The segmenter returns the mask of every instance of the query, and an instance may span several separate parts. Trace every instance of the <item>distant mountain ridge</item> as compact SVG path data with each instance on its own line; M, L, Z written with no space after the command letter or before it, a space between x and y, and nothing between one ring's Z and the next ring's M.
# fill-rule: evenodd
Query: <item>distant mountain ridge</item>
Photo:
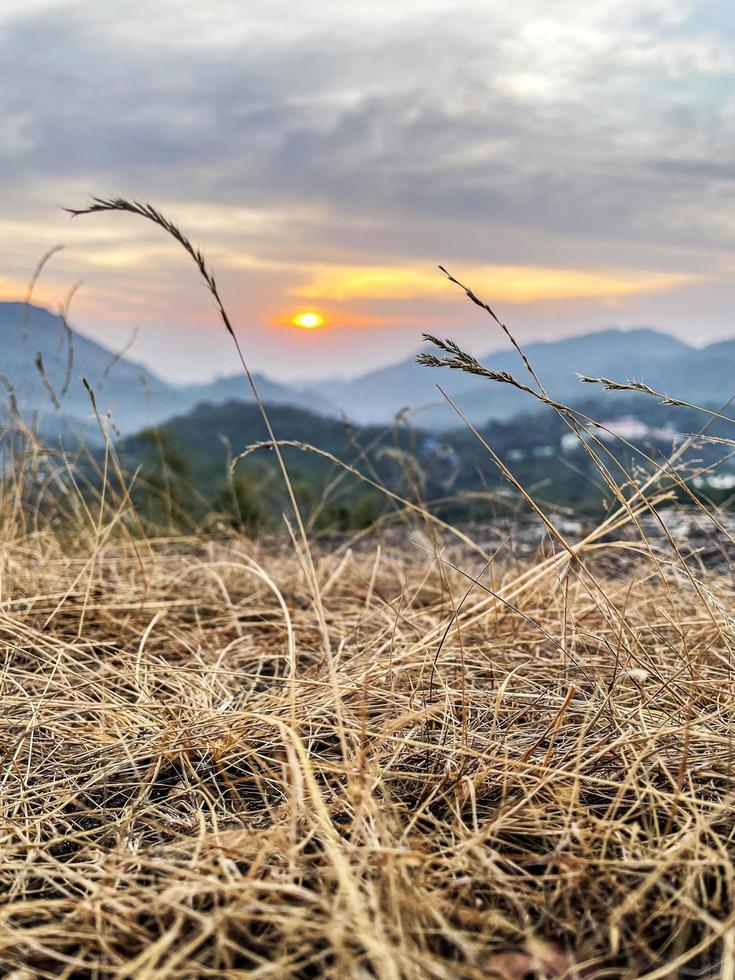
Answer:
M726 391L728 383L726 364L732 377L735 366L735 341L714 345L722 350L710 358L705 350L698 350L667 334L647 328L629 330L611 329L557 340L528 343L523 350L551 396L564 401L579 401L590 396L590 390L582 390L577 374L604 375L617 380L639 379L669 390L690 391L699 374L697 364L707 365L706 374L718 379L718 389ZM417 414L417 421L423 426L446 429L463 422L443 399L436 387L437 382L450 394L465 414L475 423L482 424L491 419L506 419L533 408L528 396L510 387L459 372L427 368L411 359L348 381L324 381L321 386L337 404L358 422L365 424L384 421L405 406L417 407L433 402L438 404ZM530 381L525 366L515 349L496 350L481 360L486 366L498 371L507 371L523 382ZM720 395L712 392L708 377L695 390L709 402Z
M6 381L0 387L0 406L7 418L9 402L8 382L25 420L37 424L40 432L51 434L67 431L79 431L92 438L98 430L90 398L82 382L85 377L93 389L98 410L103 417L109 412L116 428L125 435L191 410L200 402L224 403L235 398L243 402L254 400L247 381L242 374L216 380L210 384L177 386L168 383L142 365L72 330L68 333L60 317L41 307L20 302L0 302L0 373ZM283 385L256 373L255 380L262 398L272 404L288 404L328 414L338 414L338 410L318 394ZM39 352L45 380L35 362ZM60 410L55 408L54 399L60 403Z
M59 317L39 306L0 301L0 372L13 387L25 418L40 416L40 430L54 433L70 426L91 433L96 429L90 399L80 380L84 377L91 383L101 415L110 412L115 425L125 435L185 413L201 403L220 405L233 400L252 402L252 394L242 373L220 378L210 383L181 386L171 385L143 366L71 331L73 357L69 373L69 337ZM658 389L696 403L724 402L735 390L735 340L720 342L699 350L671 336L647 327L629 330L611 329L563 339L529 343L524 350L552 398L577 403L594 393L580 384L577 373L606 376L618 380L639 379ZM475 424L507 419L535 408L527 396L510 387L458 372L422 367L412 358L346 381L333 378L316 383L285 385L259 374L255 376L259 391L265 403L293 406L335 418L343 413L358 424L388 423L400 409L431 405L415 415L417 423L428 429L447 429L463 423L435 388L438 381ZM526 368L515 350L505 348L482 358L487 366L528 381ZM33 360L40 351L46 378L44 382ZM9 399L0 385L0 405ZM55 411L52 398L60 400L62 412Z

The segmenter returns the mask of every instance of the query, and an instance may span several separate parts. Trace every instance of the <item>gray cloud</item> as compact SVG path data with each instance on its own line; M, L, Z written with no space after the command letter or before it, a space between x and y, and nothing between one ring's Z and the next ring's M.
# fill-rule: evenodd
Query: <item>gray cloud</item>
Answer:
M694 252L722 254L735 243L735 209L728 187L735 169L735 64L724 3L563 1L550 8L540 0L522 0L511 9L480 2L335 3L219 2L204 9L198 1L86 2L40 4L27 15L16 10L0 22L0 108L5 133L0 155L3 215L40 221L60 193L73 196L53 203L76 203L88 192L126 193L166 201L313 212L307 223L294 219L293 232L317 258L340 249L371 255L466 256L481 261L539 262L539 253L551 264L585 254L588 262L625 266L636 249L665 252L660 265L690 264ZM288 255L295 246L264 229L258 241L269 255Z

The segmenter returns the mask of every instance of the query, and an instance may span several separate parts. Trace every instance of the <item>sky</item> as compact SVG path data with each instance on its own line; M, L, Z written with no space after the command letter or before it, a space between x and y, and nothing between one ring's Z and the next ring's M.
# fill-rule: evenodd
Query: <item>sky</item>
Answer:
M731 312L735 258L735 17L730 0L419 0L128 0L1 0L0 16L0 299L22 298L35 265L47 249L63 244L40 275L33 297L54 309L78 281L70 318L78 330L116 350L135 338L130 355L172 381L205 380L237 370L232 347L188 258L157 229L132 216L108 215L70 219L62 208L83 206L90 195L125 196L151 202L178 222L207 255L251 366L281 380L353 375L408 356L419 348L422 330L452 336L480 354L502 345L496 327L437 270L439 262L486 299L521 340L550 339L608 327L650 325L698 345L735 335ZM299 329L290 320L306 310L325 318L318 329Z

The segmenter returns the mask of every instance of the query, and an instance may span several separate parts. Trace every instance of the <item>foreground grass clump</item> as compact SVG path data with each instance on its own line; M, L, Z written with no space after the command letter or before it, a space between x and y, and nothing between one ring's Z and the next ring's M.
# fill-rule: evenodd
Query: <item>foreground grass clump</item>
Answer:
M479 577L478 557L447 541L331 547L307 566L294 543L255 544L242 538L136 541L92 524L89 532L30 528L8 517L2 531L2 849L0 853L0 961L18 977L312 977L451 978L732 976L734 936L733 616L735 608L729 577L669 561L656 547L600 541L584 563L549 545L530 562L513 562L509 544Z
M355 477L356 471L317 447L277 439L203 253L155 207L119 199L97 199L78 214L120 212L151 220L184 248L204 279L250 383L268 438L241 451L272 450L288 501L287 533L254 543L220 525L218 535L155 538L131 495L137 476L126 477L109 442L95 483L66 458L33 449L27 479L8 477L0 495L0 638L3 650L0 893L0 962L12 977L158 977L502 978L609 978L735 977L734 816L732 518L692 492L685 451L713 439L709 423L732 418L707 410L703 427L664 458L626 444L638 461L629 469L597 437L600 424L552 398L511 334L489 306L464 286L468 298L489 314L520 353L527 380L487 368L449 340L427 337L442 355L424 354L422 363L468 372L523 391L562 418L606 486L606 515L597 529L554 519L470 424L491 461L544 531L535 554L520 524L508 539L481 542L386 488L399 521L415 520L415 532L318 545L311 539L280 447L316 452ZM646 385L584 377L583 381L660 398Z

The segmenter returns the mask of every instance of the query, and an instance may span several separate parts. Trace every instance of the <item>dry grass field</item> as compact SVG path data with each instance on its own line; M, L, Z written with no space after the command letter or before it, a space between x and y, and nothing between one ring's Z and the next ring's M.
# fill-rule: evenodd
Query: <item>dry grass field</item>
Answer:
M2 500L0 626L2 641L2 816L0 957L13 977L561 977L733 976L734 963L733 595L731 577L722 568L711 575L664 544L594 532L566 550L547 536L535 559L518 562L505 547L487 559L418 523L401 548L374 541L314 548L311 564L297 539L258 543L235 537L156 540L142 535L112 478L105 497L90 509L59 470L49 477L45 513L29 515L21 484L8 480Z
M2 655L0 870L0 959L10 977L127 978L257 977L404 978L604 978L735 977L735 817L732 524L705 502L687 496L689 475L676 471L680 453L617 479L601 445L585 442L610 490L610 508L597 527L563 533L523 486L514 488L543 531L537 550L518 552L512 537L489 549L465 530L442 527L418 505L403 508L404 534L311 542L295 506L280 535L255 542L228 532L164 538L138 519L113 446L108 445L95 494L71 462L35 448L5 471L0 502L0 635ZM100 202L95 209L132 211L164 227L193 257L233 333L201 253L156 210L121 202ZM563 414L573 431L593 432L590 421L550 400L530 365L528 383L486 372L489 383L515 384ZM452 343L436 341L447 356L432 362L475 372L482 368ZM680 534L682 515L693 514L704 529L709 551ZM487 446L488 456L512 484L514 476Z

